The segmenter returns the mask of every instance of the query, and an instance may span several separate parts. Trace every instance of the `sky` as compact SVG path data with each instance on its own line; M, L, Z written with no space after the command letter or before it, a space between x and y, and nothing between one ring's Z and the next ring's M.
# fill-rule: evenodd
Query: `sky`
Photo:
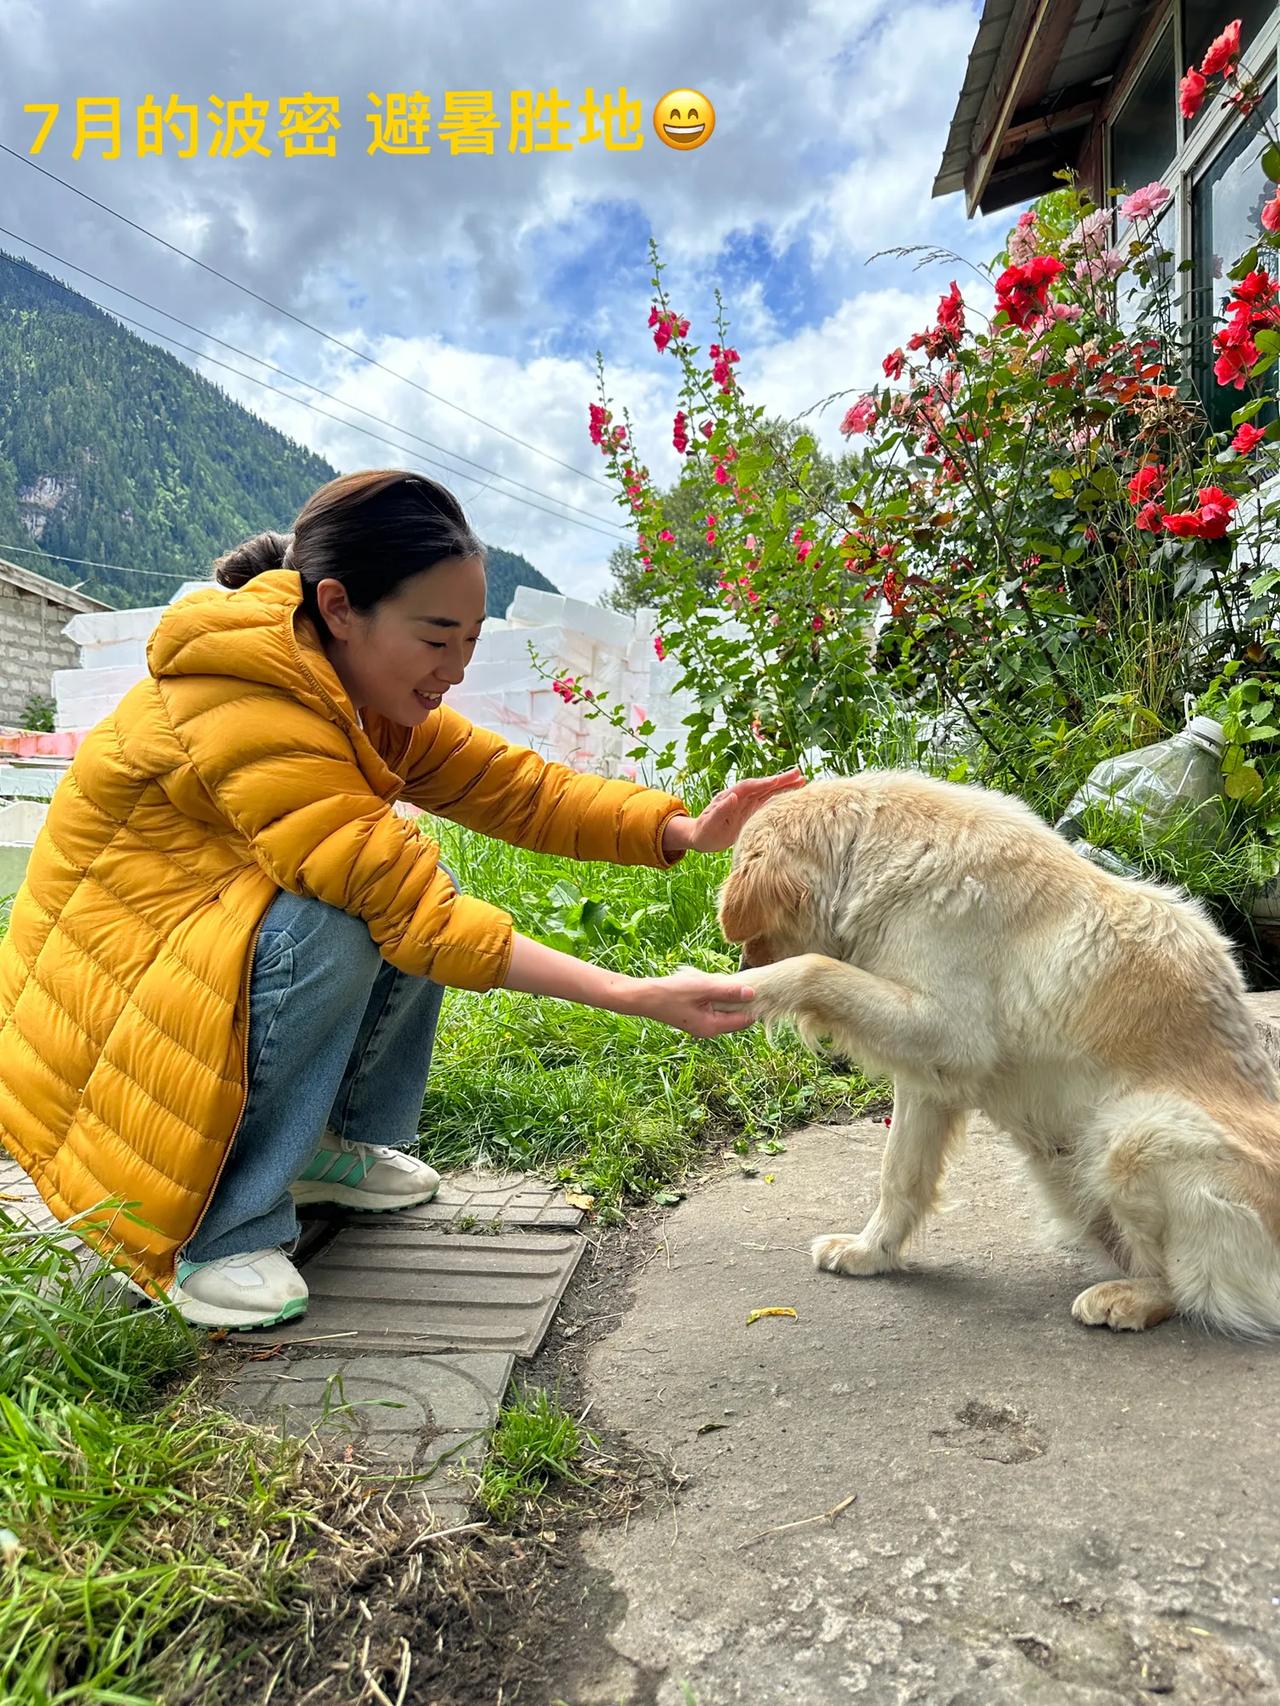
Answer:
M925 323L952 277L981 292L976 272L1001 245L1011 215L966 221L962 195L929 199L979 15L977 0L720 0L438 4L433 0L206 0L199 7L149 0L0 0L0 144L0 227L0 248L26 257L100 303L240 368L245 377L175 351L241 402L340 469L412 465L450 485L485 542L521 552L566 593L592 600L609 588L609 550L630 535L586 426L600 351L613 408L630 410L641 455L660 484L678 473L671 437L679 368L652 344L649 239L659 243L667 291L702 347L715 339L715 292L721 293L747 397L791 419L833 394L882 383L881 357ZM370 154L372 101L420 93L428 99L427 155ZM651 125L656 101L674 88L699 90L715 106L715 131L696 151L661 145ZM279 102L309 95L338 98L334 154L285 157ZM498 126L491 155L455 153L437 131L449 94L489 90ZM511 150L513 95L555 92L565 104L564 150ZM211 154L213 102L265 101L268 156ZM639 104L638 149L581 140L588 92ZM161 153L139 156L136 109L171 100L197 108L197 152L169 130ZM120 103L121 149L90 133L74 159L78 102ZM157 308L336 395L334 403L172 323ZM952 250L960 259L926 265L873 253L912 244ZM845 401L809 419L832 450ZM44 116L25 107L59 105L37 156ZM226 280L163 247L147 231L190 253ZM127 217L140 231L74 193L77 188Z

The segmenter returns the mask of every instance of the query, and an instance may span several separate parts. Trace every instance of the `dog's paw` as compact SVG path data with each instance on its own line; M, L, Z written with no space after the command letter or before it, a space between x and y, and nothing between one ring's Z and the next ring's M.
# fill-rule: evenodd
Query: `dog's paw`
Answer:
M1071 1315L1078 1321L1089 1326L1106 1326L1115 1331L1140 1331L1156 1325L1175 1313L1174 1300L1162 1280L1136 1279L1103 1282L1086 1289L1074 1299Z
M895 1257L877 1246L870 1245L858 1235L846 1234L831 1234L816 1238L811 1245L811 1253L815 1265L819 1270L852 1275L867 1275L894 1270L900 1265Z

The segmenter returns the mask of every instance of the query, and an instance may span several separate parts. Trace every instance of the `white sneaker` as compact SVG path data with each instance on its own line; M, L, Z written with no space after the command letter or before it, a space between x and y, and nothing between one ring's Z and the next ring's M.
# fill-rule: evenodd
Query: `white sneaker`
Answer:
M355 1142L326 1129L315 1156L291 1187L294 1202L300 1205L333 1204L364 1211L396 1210L417 1205L434 1198L441 1179L430 1166L396 1149Z
M176 1281L168 1294L185 1320L193 1325L234 1329L264 1327L295 1319L307 1312L308 1294L307 1281L279 1247L202 1262L178 1260Z

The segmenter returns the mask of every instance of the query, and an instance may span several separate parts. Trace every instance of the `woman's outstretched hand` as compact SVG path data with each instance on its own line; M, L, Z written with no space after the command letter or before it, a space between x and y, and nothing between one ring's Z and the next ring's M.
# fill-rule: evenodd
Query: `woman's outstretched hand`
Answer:
M625 1010L642 1017L653 1018L700 1038L710 1038L745 1028L754 1022L748 1006L754 995L751 985L731 976L705 973L691 968L683 968L665 977L634 980Z
M749 818L763 805L777 794L803 786L807 780L800 770L794 769L771 777L747 779L734 784L718 793L696 818L676 817L668 821L663 836L663 851L669 859L681 851L692 850L706 853L723 851L733 846Z

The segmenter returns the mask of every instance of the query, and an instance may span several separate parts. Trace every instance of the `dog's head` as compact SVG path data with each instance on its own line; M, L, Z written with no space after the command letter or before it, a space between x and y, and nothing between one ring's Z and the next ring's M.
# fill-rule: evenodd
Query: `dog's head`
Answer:
M805 950L811 933L809 914L810 889L791 837L785 833L789 798L783 796L763 808L747 823L735 851L733 866L719 896L719 922L726 940L741 945L741 969L765 965Z

